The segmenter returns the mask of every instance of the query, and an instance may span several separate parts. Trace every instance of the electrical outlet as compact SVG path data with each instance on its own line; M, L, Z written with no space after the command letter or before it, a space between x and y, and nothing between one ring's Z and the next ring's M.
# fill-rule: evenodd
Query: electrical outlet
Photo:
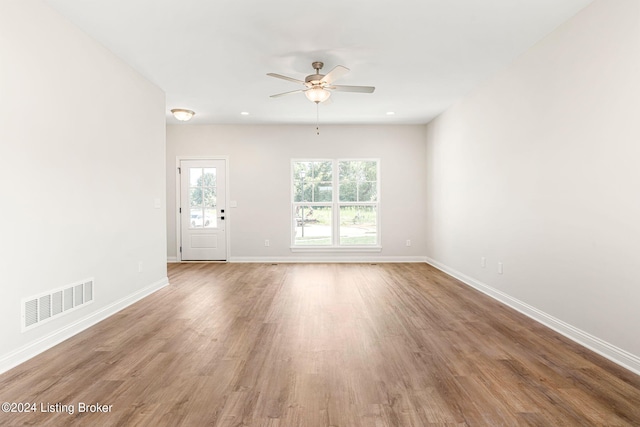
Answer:
M407 239L409 240L406 240L406 246L409 247L411 246L411 240Z
M264 245L265 247L269 247L270 245L270 243L268 239L266 241L265 239Z
M481 257L480 264L482 268L485 268L486 266L486 259L485 257Z

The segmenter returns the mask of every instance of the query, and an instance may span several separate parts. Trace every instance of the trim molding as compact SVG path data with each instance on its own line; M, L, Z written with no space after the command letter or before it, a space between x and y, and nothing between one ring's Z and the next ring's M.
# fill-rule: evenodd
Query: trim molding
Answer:
M169 284L168 276L136 292L110 304L97 311L93 312L82 318L70 324L65 325L49 334L39 338L31 342L16 350L4 355L0 355L0 373L3 373L47 350L67 339L81 332L127 307L153 293Z
M466 284L514 309L532 319L548 327L581 345L593 351L640 376L640 357L636 356L580 329L575 327L540 310L470 277L433 259L427 257L427 263Z
M313 247L295 246L291 246L290 249L292 253L344 253L381 252L383 247L379 246L371 246L367 247L363 246L327 246L323 247L317 246Z
M339 255L324 256L274 257L230 257L227 262L236 263L423 263L427 262L427 258L422 256L370 256L364 255L356 256L352 256L344 254Z
M175 263L179 262L176 256L168 256L167 259L167 263Z

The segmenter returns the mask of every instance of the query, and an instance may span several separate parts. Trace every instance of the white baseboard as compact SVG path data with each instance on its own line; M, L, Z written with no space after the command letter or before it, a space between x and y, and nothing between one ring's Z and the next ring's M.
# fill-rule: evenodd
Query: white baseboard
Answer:
M423 263L427 262L427 258L422 256L395 256L387 257L362 255L358 256L353 256L343 254L339 255L319 256L263 257L233 257L229 258L228 262L233 263Z
M167 263L177 263L178 261L176 256L170 256L172 257L167 257Z
M168 277L164 278L140 290L78 320L30 343L20 348L5 355L0 355L0 373L5 372L47 350L67 339L79 333L138 301L164 287L169 284Z
M640 375L640 357L630 353L546 313L466 275L427 257L427 263L453 277L512 308L587 348L597 353L619 365L635 373Z

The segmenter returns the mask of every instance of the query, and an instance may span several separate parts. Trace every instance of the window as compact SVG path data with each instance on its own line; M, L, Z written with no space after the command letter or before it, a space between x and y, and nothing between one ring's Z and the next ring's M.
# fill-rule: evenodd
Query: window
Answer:
M377 160L351 160L338 162L339 176L339 237L339 245L374 245L378 243L377 223L378 199Z
M379 161L366 159L332 160L314 159L312 160L292 160L292 247L297 248L345 248L378 247L380 240L378 224L379 210Z

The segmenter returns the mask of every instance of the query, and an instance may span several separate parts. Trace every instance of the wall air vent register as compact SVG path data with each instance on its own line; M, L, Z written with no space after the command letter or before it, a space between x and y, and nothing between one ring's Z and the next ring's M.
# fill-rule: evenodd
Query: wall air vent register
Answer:
M94 279L90 278L68 286L27 298L22 298L22 332L27 331L48 321L55 318L91 303L94 299Z

